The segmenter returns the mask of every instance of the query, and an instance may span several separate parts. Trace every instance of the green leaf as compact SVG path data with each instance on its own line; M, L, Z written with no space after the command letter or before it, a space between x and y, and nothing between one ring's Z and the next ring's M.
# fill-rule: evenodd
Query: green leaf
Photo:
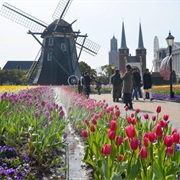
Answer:
M109 180L109 170L107 160L103 159L102 160L102 171L105 177L105 179Z
M154 172L153 176L155 179L161 177L162 177L162 180L164 176L161 168L157 162L158 161L154 161L154 162L153 166L154 164L153 170L153 174Z
M128 179L131 179L129 180L134 179L138 176L138 175L140 168L140 163L138 158L135 162L135 163L132 167L131 171L129 172L127 180Z
M122 176L120 174L114 173L112 177L112 180L122 180Z

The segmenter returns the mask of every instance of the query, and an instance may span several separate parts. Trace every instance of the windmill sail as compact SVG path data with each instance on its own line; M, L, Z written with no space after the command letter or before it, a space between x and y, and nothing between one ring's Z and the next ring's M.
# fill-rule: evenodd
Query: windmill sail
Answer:
M42 32L47 26L48 25L44 22L32 16L27 13L26 13L15 7L7 3L4 3L1 9L0 14L0 15L17 23L24 26L33 31L38 32Z
M72 2L72 0L60 0L57 7L56 8L53 14L53 18L54 20L59 19L63 19L66 13L69 8L69 7Z

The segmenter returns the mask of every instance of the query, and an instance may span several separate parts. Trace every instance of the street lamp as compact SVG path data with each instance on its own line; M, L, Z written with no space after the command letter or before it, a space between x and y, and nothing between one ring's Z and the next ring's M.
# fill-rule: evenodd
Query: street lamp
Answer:
M171 32L169 32L169 34L167 38L166 39L169 49L170 64L170 98L174 98L174 92L172 90L173 77L172 70L172 55L171 57L172 53L172 47L174 42L174 38L171 34Z

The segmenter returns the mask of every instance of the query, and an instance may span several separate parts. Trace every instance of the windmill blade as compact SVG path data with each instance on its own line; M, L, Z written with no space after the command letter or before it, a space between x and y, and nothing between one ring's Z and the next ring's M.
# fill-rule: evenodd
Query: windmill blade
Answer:
M98 52L100 48L100 46L92 41L86 38L84 42L84 37L78 37L76 43L78 48L82 48L82 50L94 56L97 55Z
M69 8L69 7L72 2L72 0L60 0L57 7L56 8L53 15L53 20L59 19L63 19L66 13Z
M42 21L22 11L11 5L7 3L4 3L0 11L0 15L4 16L4 17L13 21L19 24L24 26L33 31L40 32L42 32L48 25Z

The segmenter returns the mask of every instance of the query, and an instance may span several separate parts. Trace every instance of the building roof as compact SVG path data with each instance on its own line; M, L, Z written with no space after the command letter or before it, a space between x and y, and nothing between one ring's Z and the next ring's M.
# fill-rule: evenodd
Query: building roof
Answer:
M8 61L7 62L3 68L3 70L9 70L18 69L25 70L29 70L31 66L34 61L10 61L12 60Z
M141 24L140 22L139 27L139 38L138 45L138 49L145 49L144 46L142 33Z
M121 41L121 45L120 49L128 49L126 43L126 38L125 34L124 21L122 24L122 34Z

